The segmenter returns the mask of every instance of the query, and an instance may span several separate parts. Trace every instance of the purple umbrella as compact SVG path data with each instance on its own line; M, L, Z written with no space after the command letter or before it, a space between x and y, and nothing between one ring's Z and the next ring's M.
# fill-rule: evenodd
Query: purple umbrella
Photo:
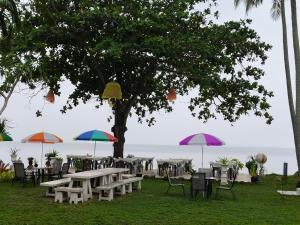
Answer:
M220 146L225 145L225 142L214 136L209 134L204 133L201 133L197 134L191 135L183 139L179 144L182 145L201 145L202 149L202 168L203 166L203 147L204 145L209 146Z

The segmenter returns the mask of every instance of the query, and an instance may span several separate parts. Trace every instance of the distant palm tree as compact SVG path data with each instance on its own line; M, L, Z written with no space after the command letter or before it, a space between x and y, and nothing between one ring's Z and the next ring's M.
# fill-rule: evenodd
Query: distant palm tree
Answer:
M0 133L4 133L9 134L9 129L12 128L8 125L9 121L8 120L4 118L5 119L0 119Z
M20 23L19 15L16 4L14 0L0 0L0 28L1 32L4 37L10 37L12 33L14 26L19 27Z
M287 28L285 10L285 0L272 0L271 14L274 19L281 17L282 27L284 58L286 79L286 83L288 95L288 99L291 119L292 121L293 132L295 145L298 168L298 172L300 172L300 109L300 56L299 39L298 32L297 15L297 11L296 0L290 0L291 4L292 30L293 46L295 66L296 76L296 102L293 96L291 80L290 71L290 66L288 48ZM246 12L248 12L251 8L256 7L263 3L263 0L234 0L235 6L237 6L242 2L244 2L246 6Z

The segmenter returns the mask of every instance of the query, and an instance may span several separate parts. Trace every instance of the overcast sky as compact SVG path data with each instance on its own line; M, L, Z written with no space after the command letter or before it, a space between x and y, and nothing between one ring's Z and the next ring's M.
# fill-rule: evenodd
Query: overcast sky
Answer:
M126 134L126 143L135 144L148 144L177 145L181 139L190 134L201 132L211 133L224 140L228 146L279 147L293 147L293 142L292 131L288 107L284 70L281 31L281 25L280 20L276 21L272 20L270 14L271 2L267 1L262 7L253 10L246 16L242 4L238 9L234 9L233 0L219 0L220 21L237 20L248 17L253 19L253 23L251 27L256 30L263 40L273 46L272 50L269 53L269 59L264 67L266 75L262 82L270 90L274 90L275 96L270 102L272 106L271 112L275 119L272 125L266 125L263 119L253 116L246 116L232 126L227 122L221 119L208 121L206 124L192 117L188 109L188 99L179 97L176 101L174 111L168 114L160 113L156 114L157 122L154 126L149 128L146 124L139 124L136 117L129 118L127 126L128 130ZM36 96L29 102L27 94L14 94L4 115L10 121L13 128L11 132L15 140L18 141L28 135L42 130L54 133L60 136L67 142L72 141L72 138L82 132L92 129L98 129L106 131L110 131L112 124L107 122L107 118L111 113L111 109L106 105L99 109L95 109L93 104L82 105L64 115L58 111L64 105L68 93L70 93L71 86L65 82L62 91L62 96L56 99L55 104L46 103L42 97L46 92ZM43 117L35 117L36 110L43 108ZM290 10L289 5L287 5L288 11ZM287 12L288 20L290 14Z

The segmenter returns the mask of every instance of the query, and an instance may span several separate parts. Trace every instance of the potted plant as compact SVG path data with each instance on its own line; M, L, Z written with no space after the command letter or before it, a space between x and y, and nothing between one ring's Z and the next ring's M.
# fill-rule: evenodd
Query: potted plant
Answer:
M27 169L30 170L34 169L33 168L33 162L34 158L33 157L29 157L27 158L28 160L28 165Z
M233 160L232 158L230 162L233 163L233 166L236 171L237 172L242 169L243 169L245 165L238 159L234 158Z
M37 160L35 158L34 161L34 167L36 167L37 169L38 165Z
M137 167L137 172L136 176L138 177L142 177L143 175L143 171L144 167L142 163L139 163Z
M80 159L74 159L73 161L75 169L75 173L78 172L82 171L83 163L82 165L82 160Z
M245 166L246 166L251 177L251 182L257 182L259 180L258 171L258 164L253 156L251 156L249 160L246 162Z
M227 157L222 157L224 158L220 158L216 161L221 165L221 184L225 185L228 184L227 177L228 166L230 161Z
M12 162L16 162L17 160L17 156L18 158L17 152L20 151L16 148L11 148L10 152L11 160Z
M49 167L51 166L51 159L57 157L58 156L58 152L57 151L53 149L52 152L49 152L45 154L46 160L46 166Z

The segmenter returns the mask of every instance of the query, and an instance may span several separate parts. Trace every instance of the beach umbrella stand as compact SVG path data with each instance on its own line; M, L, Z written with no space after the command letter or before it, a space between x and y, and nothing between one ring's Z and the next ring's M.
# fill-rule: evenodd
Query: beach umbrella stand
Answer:
M40 166L44 165L43 164L44 145L45 143L47 144L62 143L63 141L63 139L53 134L45 132L40 132L29 136L21 140L22 143L41 143L42 147Z
M95 163L96 147L97 141L112 142L117 142L118 140L117 138L110 134L106 132L98 130L91 130L86 132L85 132L81 134L74 138L74 140L89 141L94 141L94 148L93 165L93 169L95 169Z
M218 138L210 134L202 133L197 133L199 134L194 134L189 136L185 138L181 141L180 140L179 145L201 145L202 156L202 160L201 163L203 169L203 150L204 146L220 146L225 145L225 142Z

